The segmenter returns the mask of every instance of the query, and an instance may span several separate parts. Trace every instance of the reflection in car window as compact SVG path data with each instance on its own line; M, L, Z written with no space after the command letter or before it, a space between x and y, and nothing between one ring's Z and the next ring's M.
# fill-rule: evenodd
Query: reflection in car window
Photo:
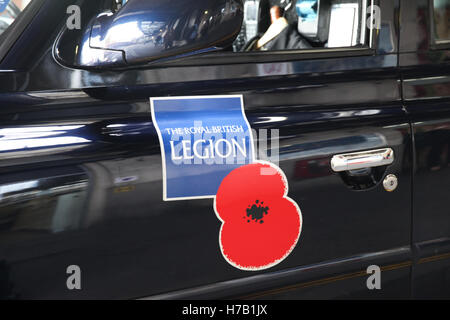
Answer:
M450 0L434 0L433 4L434 6L434 26L435 34L434 36L437 43L442 42L446 42L450 41Z
M20 14L25 8L32 0L0 0L0 35L4 33L9 26L15 21Z
M321 48L354 47L364 45L366 41L366 16L367 0L244 0L244 20L241 32L233 45L234 51L273 51Z

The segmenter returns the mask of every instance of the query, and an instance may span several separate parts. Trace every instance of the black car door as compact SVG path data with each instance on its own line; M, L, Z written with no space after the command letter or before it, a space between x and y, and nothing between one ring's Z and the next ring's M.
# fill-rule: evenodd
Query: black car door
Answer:
M411 242L411 130L402 102L397 47L399 2L392 0L381 2L381 29L373 33L373 46L262 54L214 53L164 63L121 70L84 70L63 66L55 60L53 46L60 31L64 26L68 1L36 0L14 30L23 30L15 40L9 33L0 52L7 52L0 65L0 263L4 297L17 298L241 298L301 298L408 297L410 292ZM247 119L251 127L259 132L257 142L264 142L264 128L274 140L279 136L279 166L287 177L290 196L302 210L303 222L300 238L292 253L278 265L263 271L243 271L232 266L223 258L218 240L221 224L214 212L212 199L163 202L163 172L160 145L150 111L149 98L175 96L208 96L212 95L242 95ZM367 268L372 265L381 267L381 290L369 290L367 286ZM67 283L69 266L77 266L81 271L81 290L68 290ZM355 156L376 166L331 167L333 156L346 161ZM390 192L383 182L389 174L398 187ZM392 163L378 162L385 152L389 152ZM80 1L82 12L87 4Z
M414 192L413 219L414 223L413 238L415 257L413 271L413 296L417 298L448 298L450 294L450 257L449 253L450 239L450 210L448 206L448 195L450 188L450 92L449 63L450 49L449 44L450 38L448 21L450 12L450 1L420 1L413 2L403 1L406 8L402 13L401 22L403 26L400 45L400 63L404 80L403 85L405 105L411 118L414 132L415 148Z

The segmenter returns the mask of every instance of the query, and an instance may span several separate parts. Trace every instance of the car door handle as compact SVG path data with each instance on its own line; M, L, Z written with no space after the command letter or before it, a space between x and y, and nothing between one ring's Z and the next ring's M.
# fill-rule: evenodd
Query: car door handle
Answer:
M332 170L335 172L339 172L348 171L366 168L376 167L388 165L392 164L394 161L394 151L390 148L384 148L386 149L381 149L359 152L346 154L336 155L332 158L331 163Z

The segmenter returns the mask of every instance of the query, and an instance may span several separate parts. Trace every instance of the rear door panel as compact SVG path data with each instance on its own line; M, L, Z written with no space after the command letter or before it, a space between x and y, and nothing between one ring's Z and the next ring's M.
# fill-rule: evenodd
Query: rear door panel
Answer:
M401 21L405 27L402 32L401 43L400 64L404 80L403 89L406 109L410 115L414 132L415 148L414 197L413 218L414 223L413 236L415 259L413 271L413 296L417 298L448 298L450 294L450 214L448 197L450 188L450 81L449 73L450 69L449 57L450 53L449 47L439 48L432 46L431 23L431 1L417 1L412 5L404 5L407 9L402 12ZM420 30L412 33L411 30Z

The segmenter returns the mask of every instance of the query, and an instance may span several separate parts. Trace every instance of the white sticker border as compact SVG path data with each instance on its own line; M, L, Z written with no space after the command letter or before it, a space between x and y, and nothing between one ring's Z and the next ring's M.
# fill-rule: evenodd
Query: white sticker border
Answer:
M293 199L288 196L289 190L289 183L284 171L278 166L271 162L260 160L255 160L253 164L268 165L274 169L281 177L285 186L284 194L282 198L285 199L293 204L299 216L299 220L300 224L299 231L296 239L292 246L289 249L283 256L269 264L257 267L246 267L242 266L231 260L225 255L222 243L222 233L225 223L222 219L217 209L217 202L215 196L214 199L213 207L216 217L220 221L221 225L218 238L219 242L220 249L223 257L229 264L237 269L244 271L260 271L264 270L269 269L279 264L289 257L290 255L298 245L303 228L303 214L297 202Z
M196 200L201 199L215 199L216 195L195 196L191 197L185 197L167 198L167 186L166 163L166 158L164 146L164 143L160 129L155 119L154 101L175 100L196 99L212 99L235 98L240 98L242 116L250 131L250 150L253 161L252 163L257 162L256 158L254 140L252 132L252 128L246 116L245 112L243 95L242 94L238 95L214 95L192 96L184 96L162 97L150 97L150 107L151 111L152 123L155 128L156 129L160 145L162 164L163 193L163 201L169 202L170 201Z

